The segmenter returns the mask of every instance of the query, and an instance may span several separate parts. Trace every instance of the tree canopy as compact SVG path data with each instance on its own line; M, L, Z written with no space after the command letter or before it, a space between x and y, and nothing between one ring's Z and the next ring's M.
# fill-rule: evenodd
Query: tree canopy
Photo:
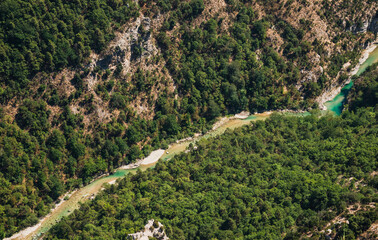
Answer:
M128 176L116 185L109 186L91 202L84 203L81 208L52 228L46 239L77 239L100 238L105 235L109 239L122 239L128 234L138 231L148 219L156 219L163 224L169 237L175 239L297 239L310 231L317 237L326 236L320 232L329 221L346 210L349 205L376 202L378 197L375 183L377 177L369 174L377 169L377 128L376 115L371 109L361 109L356 113L345 111L341 117L335 117L328 115L321 117L314 112L312 116L300 117L286 117L276 113L264 122L260 121L233 131L227 131L221 136L200 141L196 150L178 155L168 162L159 162L154 169ZM350 221L346 231L353 238L364 232L377 217L375 209L349 217ZM350 178L361 182L357 189L353 183L347 183ZM337 236L341 236L343 228L336 228Z

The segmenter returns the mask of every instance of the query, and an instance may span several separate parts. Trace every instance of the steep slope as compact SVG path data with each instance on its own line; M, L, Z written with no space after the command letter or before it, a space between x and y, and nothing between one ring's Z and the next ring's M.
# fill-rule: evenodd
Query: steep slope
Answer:
M286 117L276 114L269 119L232 131L228 131L219 137L204 140L198 143L198 149L178 156L167 162L160 162L154 169L128 176L117 184L110 186L92 201L87 203L53 228L45 239L79 239L98 238L119 239L142 228L147 220L153 218L165 225L165 231L171 239L298 239L302 236L311 233L312 239L325 239L328 222L337 217L346 216L352 225L345 227L348 239L352 239L369 228L377 218L376 204L377 198L376 180L377 156L376 119L373 112L361 108L357 114L350 113L339 117L328 116ZM343 230L335 227L332 236L342 236ZM347 215L353 207L359 206L355 217Z
M378 64L373 64L375 65L370 66L363 75L354 80L354 85L348 97L347 105L349 110L354 110L361 107L372 107L377 109L378 99Z
M153 149L163 147L175 139L208 129L215 118L221 115L247 110L252 112L270 109L300 109L317 107L316 96L345 81L345 74L338 73L349 60L353 66L362 48L375 38L377 1L354 1L353 5L345 1L225 1L221 0L207 1L198 0L122 1L115 0L39 1L6 0L0 3L0 91L1 110L0 143L1 189L0 210L0 237L9 235L36 222L38 218L46 214L54 201L65 191L88 183L94 176L111 171L116 167L147 155Z

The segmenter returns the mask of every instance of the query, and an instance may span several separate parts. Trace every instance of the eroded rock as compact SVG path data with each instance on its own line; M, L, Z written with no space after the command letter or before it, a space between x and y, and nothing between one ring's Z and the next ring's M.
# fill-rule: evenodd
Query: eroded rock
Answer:
M152 219L148 221L148 222L145 226L143 231L137 232L138 233L128 234L128 235L127 239L138 240L148 240L150 236L160 240L168 240L169 238L167 237L162 224L160 222L156 222L156 224L154 219Z

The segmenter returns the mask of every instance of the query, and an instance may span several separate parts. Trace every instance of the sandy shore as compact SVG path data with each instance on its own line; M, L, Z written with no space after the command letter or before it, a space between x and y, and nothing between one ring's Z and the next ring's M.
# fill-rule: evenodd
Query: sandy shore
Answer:
M265 111L267 112L259 113L255 113L254 116L266 117L270 116L273 112L274 111Z
M121 166L118 168L116 169L121 169L125 170L138 168L143 160L144 159L140 159L133 163L129 163L131 164Z
M244 111L238 114L235 114L234 118L239 119L245 119L249 117L250 113L246 111Z
M141 163L142 167L144 165L149 165L154 163L158 161L165 152L165 150L161 149L157 149L159 150L156 150L152 152L151 153L148 157L144 158L142 162Z
M139 167L142 165L144 166L152 164L157 162L161 157L164 154L165 150L161 149L159 149L152 152L151 152L149 156L143 159L137 160L136 162L126 165L122 166L116 169L124 169L122 170L134 169Z
M38 223L38 224L31 227L29 227L19 232L8 238L3 239L5 240L22 239L26 238L29 235L36 231L41 225L43 220Z

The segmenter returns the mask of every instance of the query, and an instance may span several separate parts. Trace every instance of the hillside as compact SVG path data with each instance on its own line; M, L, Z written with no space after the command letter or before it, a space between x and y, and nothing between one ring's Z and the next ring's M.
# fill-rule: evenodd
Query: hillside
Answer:
M96 196L95 201L87 203L57 224L46 237L46 239L94 239L99 238L120 239L143 228L148 219L156 219L163 224L168 237L172 239L298 239L306 236L312 239L325 239L328 234L334 239L342 239L344 232L347 239L355 239L370 228L377 219L377 187L376 183L377 155L376 118L372 109L361 109L356 113L345 113L341 117L325 116L320 118L314 112L312 116L302 117L286 117L276 114L266 121L259 121L249 126L227 132L219 137L202 140L196 150L178 156L167 162L159 162L155 169L129 176L121 180L118 185L107 186L105 191ZM349 225L344 223L349 219Z
M354 86L348 96L348 102L347 100L348 109L353 110L363 107L372 107L377 109L378 99L378 94L377 96L378 88L378 64L374 64L366 70L366 72L361 76L354 80Z
M148 155L152 150L165 147L174 140L208 130L217 117L246 110L251 112L280 109L309 109L321 106L329 90L345 82L347 73L357 61L362 50L377 38L377 2L373 0L339 1L287 0L281 1L193 0L189 1L167 0L150 1L110 0L41 1L5 0L0 3L0 183L0 237L7 236L36 223L39 217L46 215L58 197L68 190L87 184L95 177Z

